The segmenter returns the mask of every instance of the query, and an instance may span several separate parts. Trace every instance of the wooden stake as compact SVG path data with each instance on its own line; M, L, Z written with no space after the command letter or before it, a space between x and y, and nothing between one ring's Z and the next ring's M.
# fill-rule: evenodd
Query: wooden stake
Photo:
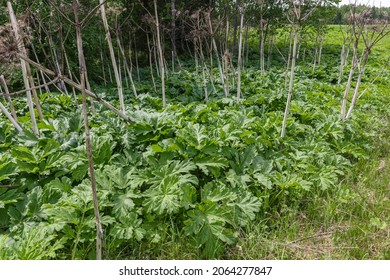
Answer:
M90 132L88 122L88 111L86 99L85 69L85 60L84 56L82 39L81 34L81 26L78 19L78 4L77 0L73 0L73 5L75 18L75 22L77 42L78 56L80 71L80 77L82 97L82 103L84 119L85 133L86 149L88 158L92 192L97 233L96 242L96 259L101 261L102 257L102 248L103 232L101 223L98 203L97 196L95 174L93 158L91 145Z
M157 44L159 60L160 72L161 76L162 90L162 95L163 107L166 107L165 86L165 75L164 77L165 71L164 60L163 55L161 41L160 34L160 30L157 7L157 0L154 0L155 19L156 21L157 40Z
M26 61L21 59L20 61L22 70L24 83L25 87L27 90L27 102L29 109L32 126L33 133L37 136L39 136L39 132L36 121L34 109L31 92L29 89L30 87L28 76L27 65ZM16 40L18 43L18 50L20 54L26 55L26 51L24 47L24 44L18 42L22 42L22 40L19 35L18 26L16 18L14 11L12 7L11 1L7 0L7 6L13 30Z
M117 84L119 101L120 103L120 108L123 113L125 113L125 106L124 101L122 84L118 69L114 51L112 43L111 37L107 20L104 2L104 0L99 0L100 6L101 15L106 35L106 39L109 47L110 57L111 55L111 60L114 72L115 79Z
M4 89L5 93L5 99L8 101L12 116L17 123L18 120L15 109L10 96L9 92L8 87L5 80L3 75L0 75L0 81Z

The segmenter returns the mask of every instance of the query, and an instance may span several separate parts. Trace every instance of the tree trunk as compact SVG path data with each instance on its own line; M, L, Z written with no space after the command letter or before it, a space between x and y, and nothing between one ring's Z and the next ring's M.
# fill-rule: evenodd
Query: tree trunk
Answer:
M138 82L140 82L141 81L140 76L139 65L138 60L136 40L135 36L133 37L134 47L134 55L136 67L137 77ZM132 53L131 50L131 46L129 43L130 58ZM132 68L132 63L130 60L130 64ZM130 36L129 37L130 39Z
M338 85L340 85L343 75L344 65L345 67L345 60L344 62L345 56L345 51L346 53L345 46L345 40L344 38L344 43L343 43L340 55L340 65L339 70Z
M7 110L5 106L3 105L1 101L0 102L0 108L1 110L4 114L11 122L16 129L17 129L20 134L23 130L18 123L13 117Z
M225 35L225 52L229 53L229 38L230 22L230 18L229 13L230 15L230 10L229 1L226 1L225 11L226 17Z
M293 49L291 63L291 69L289 87L288 95L286 105L282 127L281 134L281 138L285 137L286 131L287 118L289 113L289 110L292 98L293 90L294 77L296 57L297 53L297 49L299 30L299 25L296 25L292 27L294 30L294 36Z
M236 51L237 39L238 15L238 0L235 1L234 15L234 19L233 36L233 51L232 49L233 57L237 56L236 55Z
M286 65L285 80L285 87L287 84L287 75L290 68L291 56L292 49L293 43L293 38L294 38L293 34L293 30L294 26L292 25L290 30L290 34L289 49L287 61Z
M96 241L96 259L101 261L102 257L102 248L103 232L101 223L98 203L97 196L95 174L93 158L91 145L90 132L88 122L88 111L86 97L85 70L85 60L84 56L82 39L81 34L81 26L78 19L78 5L76 0L74 0L73 4L75 19L76 36L77 40L78 59L80 70L80 78L82 98L82 104L84 119L85 133L86 149L88 158L90 175L91 183L91 187L93 198L94 210L96 225L97 234Z
M351 66L349 75L345 91L343 96L341 110L341 117L344 122L346 114L347 98L348 97L351 87L351 86L353 75L354 74L357 61L358 44L358 40L360 39L357 39L354 44L353 49L352 65Z
M103 77L102 75L103 81L105 86L107 86L107 82L106 75L104 59L103 52L103 46L102 41L100 35L99 37L99 41L100 53L100 57L102 69L102 73ZM100 33L100 28L99 31Z
M172 15L171 24L171 32L172 50L172 66L174 72L175 65L175 61L177 56L176 43L176 15L175 0L171 0L171 17Z
M113 112L126 121L130 122L130 120L124 113L113 106L113 105L101 98L91 91L87 89L86 94L94 99ZM33 61L27 57L22 55L19 55L20 58L25 61L37 68L41 70L47 74L51 76L58 76L54 72ZM73 87L81 91L81 85L64 76L60 78L64 81L64 82Z
M203 52L202 40L199 40L200 45L199 46L199 50L200 54L199 55L201 62L202 77L202 81L205 97L205 101L208 101L208 92L206 80L205 67L206 67L205 62L205 58Z
M249 46L248 42L249 30L249 25L246 25L245 30L244 42L243 49L243 64L242 69L244 69L248 63L249 57ZM245 60L244 58L245 56Z
M243 27L244 11L242 7L240 7L240 21L239 40L239 48L238 57L237 76L237 102L239 102L241 97L241 75L242 57L242 53Z
M33 43L31 41L31 48L35 58L38 63L39 63L38 54L37 56L36 50ZM46 84L46 81L44 75L42 71L39 71L42 79L43 83ZM45 86L45 89L47 93L50 93L50 90L48 86Z
M267 69L269 69L271 65L271 61L273 48L275 42L276 36L273 35L273 33L270 37L268 49L267 62Z
M39 136L39 133L36 121L34 109L31 92L29 89L30 87L28 76L27 65L28 65L23 59L20 60L22 69L24 84L27 91L26 90L27 96L27 101L29 109L32 125L32 129L35 135ZM7 3L8 10L12 26L16 41L18 42L22 42L22 38L20 38L18 28L16 17L14 11L12 7L11 1L8 0ZM24 44L20 43L18 45L18 49L19 53L26 56L26 51L24 47Z
M8 101L12 116L17 123L18 120L15 109L10 96L9 93L8 87L5 80L3 75L0 75L0 82L2 85L4 89L5 95L5 99Z
M132 75L132 72L128 65L125 54L121 41L118 34L117 35L117 44L123 58L124 64L124 66L127 72L133 92L135 96L136 97L137 97L137 93L136 89Z
M101 3L100 9L104 27L106 35L106 39L109 47L109 50L115 78L118 90L118 95L120 104L120 108L123 113L125 113L125 107L123 94L123 90L121 80L118 69L116 61L115 54L112 43L111 37L107 20L106 16L104 0L99 0L100 5Z
M354 107L356 103L357 102L359 89L361 82L362 77L364 73L366 63L367 63L368 58L370 51L366 49L366 50L364 53L363 59L360 65L360 70L358 76L351 103L345 119L349 119L350 118Z
M153 70L152 53L152 47L150 43L149 36L147 33L147 40L148 50L149 64L150 72L153 84L154 92L156 92L157 91L156 86L155 80L153 72L154 72Z
M265 42L264 25L263 16L261 13L260 17L260 21L259 25L260 31L260 71L261 75L264 75L265 71L265 64L264 47Z
M209 25L211 36L212 43L212 47L214 50L216 57L219 71L221 83L226 97L228 96L228 92L225 85L224 81L224 77L222 68L220 60L217 45L214 36L211 19L211 12L208 12L207 16L208 18ZM212 67L211 68L212 70Z
M154 7L156 24L157 38L157 44L159 60L160 72L161 76L162 90L162 97L163 107L166 107L165 86L165 71L163 55L162 47L161 42L160 33L160 29L158 16L157 5L157 0L154 0Z
M318 57L318 65L322 64L321 63L322 56L323 42L324 38L323 36L325 35L321 35L320 40L319 52Z

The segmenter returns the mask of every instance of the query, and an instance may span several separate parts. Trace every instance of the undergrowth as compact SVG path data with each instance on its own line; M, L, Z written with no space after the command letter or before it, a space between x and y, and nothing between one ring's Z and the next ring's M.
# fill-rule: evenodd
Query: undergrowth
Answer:
M127 94L127 113L132 123L127 123L97 104L90 121L100 209L104 231L104 256L108 259L204 259L216 258L229 259L302 259L335 258L348 259L389 259L389 116L389 80L383 77L360 99L350 121L342 122L339 113L343 88L335 83L337 64L328 60L313 73L311 67L299 65L296 71L297 80L285 138L279 138L286 96L284 71L272 68L262 78L255 67L247 67L242 74L243 100L238 103L234 98L223 98L223 90L216 84L208 102L203 101L201 83L194 72L187 69L170 75L167 85L168 105L164 110L159 96L152 92L150 84L138 84L139 94L137 99ZM38 124L42 135L38 138L29 132L28 110L23 99L15 99L19 120L26 130L19 135L5 118L0 118L0 259L93 259L96 233L81 112L71 97L58 94L41 94L40 98L45 116ZM98 94L117 105L115 89L97 88ZM370 85L363 81L363 87Z

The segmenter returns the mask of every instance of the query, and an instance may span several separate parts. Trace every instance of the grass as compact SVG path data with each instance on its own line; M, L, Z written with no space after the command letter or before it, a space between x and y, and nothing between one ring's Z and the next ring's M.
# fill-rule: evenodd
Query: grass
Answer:
M386 158L377 158L359 163L348 178L344 181L338 189L324 197L317 196L308 204L306 209L287 215L276 222L278 230L270 232L253 224L249 234L245 234L237 245L232 251L232 258L237 259L390 259L390 198L389 194L390 170L390 159L388 154Z

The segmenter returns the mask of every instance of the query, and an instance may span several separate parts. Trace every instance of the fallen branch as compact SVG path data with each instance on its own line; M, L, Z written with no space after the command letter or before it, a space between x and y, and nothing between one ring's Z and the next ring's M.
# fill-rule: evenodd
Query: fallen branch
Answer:
M86 94L94 99L115 113L126 121L131 123L131 121L128 116L113 106L113 105L101 98L90 90L86 90ZM57 76L56 73L51 70L46 68L40 64L39 64L34 61L23 55L19 54L19 58L23 60L51 76ZM81 85L76 83L70 79L64 76L58 76L60 80L62 80L69 85L79 90L81 90Z
M57 76L56 78L51 81L41 85L32 87L30 88L24 89L16 92L10 93L4 93L0 95L4 96L11 96L20 94L25 93L25 92L30 90L42 88L55 83L60 79L60 76Z
M23 130L22 128L18 123L7 110L5 106L0 102L0 108L3 113L11 122L16 129L20 132L24 131Z

